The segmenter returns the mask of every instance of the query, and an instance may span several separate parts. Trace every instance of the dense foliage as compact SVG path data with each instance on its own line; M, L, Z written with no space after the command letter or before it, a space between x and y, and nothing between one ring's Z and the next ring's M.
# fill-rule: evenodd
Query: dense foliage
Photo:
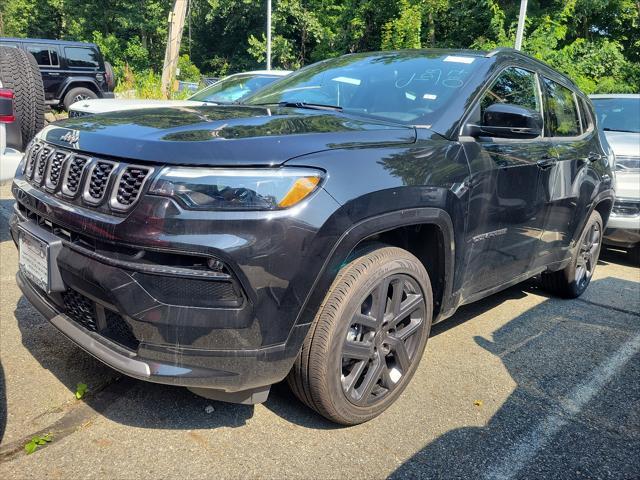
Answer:
M293 69L312 62L350 52L402 48L439 47L487 49L513 45L520 1L482 0L273 0L273 65ZM585 92L640 92L640 3L636 0L530 0L523 49L572 77ZM98 43L106 57L114 66L121 82L132 82L133 71L143 78L161 70L166 39L167 18L173 2L169 0L0 0L0 35L88 40ZM191 0L182 48L180 71L184 80L197 78L199 70L210 76L263 67L265 55L265 0Z

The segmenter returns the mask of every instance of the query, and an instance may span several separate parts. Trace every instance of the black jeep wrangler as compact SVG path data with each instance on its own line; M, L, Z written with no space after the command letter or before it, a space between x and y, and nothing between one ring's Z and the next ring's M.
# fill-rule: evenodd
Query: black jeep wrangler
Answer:
M66 336L111 367L142 380L185 386L203 396L241 402L265 401L271 384L287 378L297 397L327 418L345 425L373 419L398 398L417 369L433 323L449 318L458 308L536 275L547 290L568 298L583 294L596 268L604 229L613 204L613 155L597 130L591 102L569 79L540 62L514 50L476 51L413 50L349 55L313 64L261 90L242 105L165 108L118 112L72 119L45 128L30 146L12 187L16 203L10 231L20 250L19 285L27 298Z
M112 68L109 63L104 61L98 46L92 43L76 42L42 39L10 38L2 37L0 41L0 45L20 48L29 52L35 57L41 72L44 85L46 103L50 105L60 105L67 111L69 106L78 101L96 98L114 98L113 90L115 85Z

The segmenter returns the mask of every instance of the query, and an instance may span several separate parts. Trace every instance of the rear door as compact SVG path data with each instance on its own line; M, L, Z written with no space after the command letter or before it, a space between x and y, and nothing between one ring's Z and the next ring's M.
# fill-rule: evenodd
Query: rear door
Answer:
M601 161L604 153L601 148L591 115L583 100L578 97L572 88L542 76L541 81L543 91L545 110L545 133L550 143L549 155L552 160L541 169L540 184L540 191L545 203L544 228L540 250L536 260L537 266L541 266L568 258L572 243L583 223L588 212L594 190L600 181L591 166L592 162Z
M42 75L45 93L45 100L52 100L56 99L57 94L64 80L64 77L61 72L60 53L56 45L25 43L23 48L32 54L35 58L39 66Z

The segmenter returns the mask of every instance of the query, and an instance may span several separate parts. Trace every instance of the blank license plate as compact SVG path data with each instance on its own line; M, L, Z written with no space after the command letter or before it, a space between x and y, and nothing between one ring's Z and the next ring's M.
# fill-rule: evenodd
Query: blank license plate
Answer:
M19 238L19 268L25 276L39 287L46 292L49 290L48 286L49 276L48 253L47 244L32 236L22 231Z

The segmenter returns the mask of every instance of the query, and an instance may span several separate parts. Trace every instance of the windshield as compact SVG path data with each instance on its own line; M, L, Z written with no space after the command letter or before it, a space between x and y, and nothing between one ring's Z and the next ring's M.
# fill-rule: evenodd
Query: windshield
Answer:
M406 51L376 54L361 54L349 55L311 65L268 87L244 102L253 105L265 104L296 103L341 107L344 112L365 115L406 124L431 124L447 105L448 101L460 93L483 58L462 54L456 55L419 51Z
M595 108L598 120L599 128L603 130L640 133L640 98L596 98L591 100Z
M282 77L263 74L242 74L227 77L201 90L189 98L188 100L218 103L230 103L238 101L257 91L267 85Z

